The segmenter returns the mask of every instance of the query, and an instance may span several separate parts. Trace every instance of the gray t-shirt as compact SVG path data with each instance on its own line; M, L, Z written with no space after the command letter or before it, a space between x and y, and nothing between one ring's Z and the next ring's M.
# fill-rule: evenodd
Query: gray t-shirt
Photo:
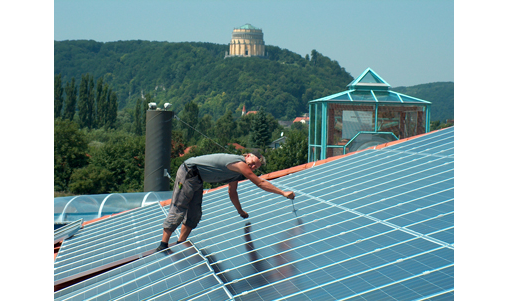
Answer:
M228 169L227 165L232 163L241 162L239 161L245 162L245 157L241 155L236 155L221 153L217 154L213 154L200 156L187 159L184 163L191 168L196 166L201 177L204 182L213 183L229 183L235 181L245 180L246 178L241 174Z

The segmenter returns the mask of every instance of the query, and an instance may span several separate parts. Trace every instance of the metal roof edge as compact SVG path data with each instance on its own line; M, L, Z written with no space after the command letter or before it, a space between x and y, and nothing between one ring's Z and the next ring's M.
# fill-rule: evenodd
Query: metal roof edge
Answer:
M415 97L411 96L401 93L391 90L389 90L390 93L394 93L399 95L402 96L403 96L414 99L418 101L423 102L428 104L432 104L432 102L428 101Z
M338 97L343 95L348 94L351 92L353 92L356 90L350 89L348 90L342 91L335 94L330 95L326 96L316 99L308 101L308 103L324 101L327 101L335 97Z

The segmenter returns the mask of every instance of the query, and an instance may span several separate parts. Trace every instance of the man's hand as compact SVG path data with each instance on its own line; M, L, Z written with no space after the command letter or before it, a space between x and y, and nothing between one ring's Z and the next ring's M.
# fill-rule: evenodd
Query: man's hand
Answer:
M293 200L295 196L295 193L292 191L287 191L283 193L283 196L289 199L292 199Z
M244 211L240 211L242 212L239 212L240 216L244 218L244 219L248 217L249 217L248 213Z

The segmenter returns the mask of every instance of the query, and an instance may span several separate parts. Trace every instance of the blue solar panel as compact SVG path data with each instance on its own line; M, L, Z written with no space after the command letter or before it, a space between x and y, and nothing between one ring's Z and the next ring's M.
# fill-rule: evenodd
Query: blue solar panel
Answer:
M379 150L369 150L272 181L275 186L298 193L294 202L298 210L298 218L291 213L291 203L283 198L260 191L247 181L239 186L239 196L244 208L250 215L249 227L238 219L233 208L229 208L227 193L219 191L204 203L204 220L190 237L202 250L236 299L279 298L295 295L296 299L325 295L332 299L369 295L387 296L395 288L404 292L399 295L403 300L427 296L429 288L437 293L451 291L453 275L448 280L431 283L424 279L445 274L441 269L453 266L454 220L454 184L453 129L446 129ZM413 282L424 284L422 289L407 288ZM440 265L423 264L428 262ZM347 290L337 289L346 286Z
M133 299L147 298L176 300L182 298L193 300L325 300L408 300L421 299L440 300L454 297L454 128L448 128L380 149L370 149L343 157L337 160L271 181L276 186L282 189L295 191L294 212L292 202L278 195L265 192L248 181L239 183L238 192L243 208L251 217L242 220L231 203L226 188L204 194L202 221L191 234L189 247L178 245L171 248L175 253L167 256L157 253L88 280L69 291L66 296L77 295L76 300L93 293L94 299L108 298ZM74 258L84 263L87 257L101 257L105 250L95 253L64 242L63 247L73 256L62 255L59 265L66 264L63 259ZM161 235L162 209L158 225L154 224L152 248L156 247ZM112 227L104 222L97 225L101 240L108 236ZM146 223L143 229L150 228L151 215L147 211L140 220ZM143 232L124 252L129 252L144 235ZM89 239L80 231L83 242L93 244L93 235Z
M159 203L133 210L120 215L109 218L87 226L71 238L65 240L56 258L54 265L54 281L61 280L81 273L85 273L96 268L154 249L153 245L160 241L162 220L165 218L165 213Z
M222 284L217 278L205 259L191 243L187 242L170 248L171 251L162 251L93 278L79 284L55 293L55 300L141 300L149 297L160 296L167 300L180 300L183 296L188 297L193 294L202 294L204 298L213 289L222 289L224 294L228 295ZM221 293L214 292L213 296Z

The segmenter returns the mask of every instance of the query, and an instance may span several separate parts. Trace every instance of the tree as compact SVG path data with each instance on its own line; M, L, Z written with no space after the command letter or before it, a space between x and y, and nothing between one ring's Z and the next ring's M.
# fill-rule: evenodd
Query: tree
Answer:
M141 98L138 98L136 104L134 115L135 115L134 118L135 122L134 123L135 127L134 128L134 133L137 135L142 135L142 128L141 117L142 119L141 112Z
M104 168L111 173L111 185L107 190L108 193L115 192L139 192L143 191L145 145L145 141L144 137L137 136L130 134L119 132L115 138L103 144L92 154L90 160L93 165Z
M308 140L305 132L297 130L293 130L287 133L287 141L278 148L270 152L268 156L267 161L266 172L271 172L284 169L303 164L307 163L308 155Z
M95 99L97 109L96 112L95 119L95 123L98 128L104 126L105 122L105 114L107 107L107 103L105 97L105 95L108 89L107 85L103 91L103 78L101 77L97 80L96 95L96 101Z
M224 115L220 117L217 121L215 125L214 132L215 130L215 135L221 145L226 145L226 143L230 141L234 136L236 128L236 123L230 110L227 110Z
M76 123L69 120L64 120L60 118L56 118L54 125L54 191L64 191L68 190L69 181L74 170L85 166L88 162L86 154L87 149L87 145L84 134L80 132Z
M76 106L77 95L75 78L73 76L72 79L70 83L68 82L66 83L65 90L66 96L64 112L64 119L73 120L75 114Z
M62 111L64 103L62 82L60 73L54 77L54 119L58 118L62 116Z
M108 106L108 111L107 120L106 124L107 128L114 128L116 123L117 118L118 104L117 97L116 93L110 90L108 90L109 99Z
M145 97L144 101L142 103L141 111L142 115L141 118L141 122L142 134L145 135L146 133L146 119L148 107L149 102L153 102L153 98L151 93L148 93Z
M262 106L262 108L256 114L251 126L251 131L249 141L249 146L256 148L263 148L270 142L271 134L269 131L267 123L267 116Z
M103 194L108 193L113 185L113 175L110 171L103 167L91 164L90 164L82 168L77 169L73 172L70 179L69 190L71 192L74 194Z
M94 88L93 77L87 73L86 75L82 75L79 90L78 111L79 109L79 122L80 128L87 128L92 129L94 124L94 103L95 105L93 86Z
M188 141L192 139L195 135L195 131L196 130L192 129L198 127L198 121L199 109L197 104L192 101L191 101L187 103L186 102L183 112L181 113L182 117L181 118L187 125L182 126L184 134L184 139Z
M265 61L254 58L232 58L225 60L224 55L227 46L208 43L168 43L141 41L122 41L106 43L100 43L92 41L54 41L55 74L61 73L63 80L86 73L102 75L103 79L119 95L119 109L135 107L136 98L127 95L139 95L142 89L156 91L154 102L161 103L165 101L172 102L174 112L181 112L189 101L194 101L199 107L201 116L208 113L216 120L224 114L226 109L230 110L234 113L245 104L249 111L258 107L263 107L276 118L290 119L307 112L308 108L307 101L321 97L313 94L321 93L327 89L333 93L342 92L353 78L334 61L314 50L310 61L296 53L273 46L265 46L271 57ZM303 96L309 88L310 93Z
M311 60L310 60L312 64L312 65L316 65L317 64L318 54L318 53L314 48L311 52Z
M198 130L202 133L208 136L213 136L214 129L214 125L212 117L210 114L206 114L201 118L200 119L198 125Z

